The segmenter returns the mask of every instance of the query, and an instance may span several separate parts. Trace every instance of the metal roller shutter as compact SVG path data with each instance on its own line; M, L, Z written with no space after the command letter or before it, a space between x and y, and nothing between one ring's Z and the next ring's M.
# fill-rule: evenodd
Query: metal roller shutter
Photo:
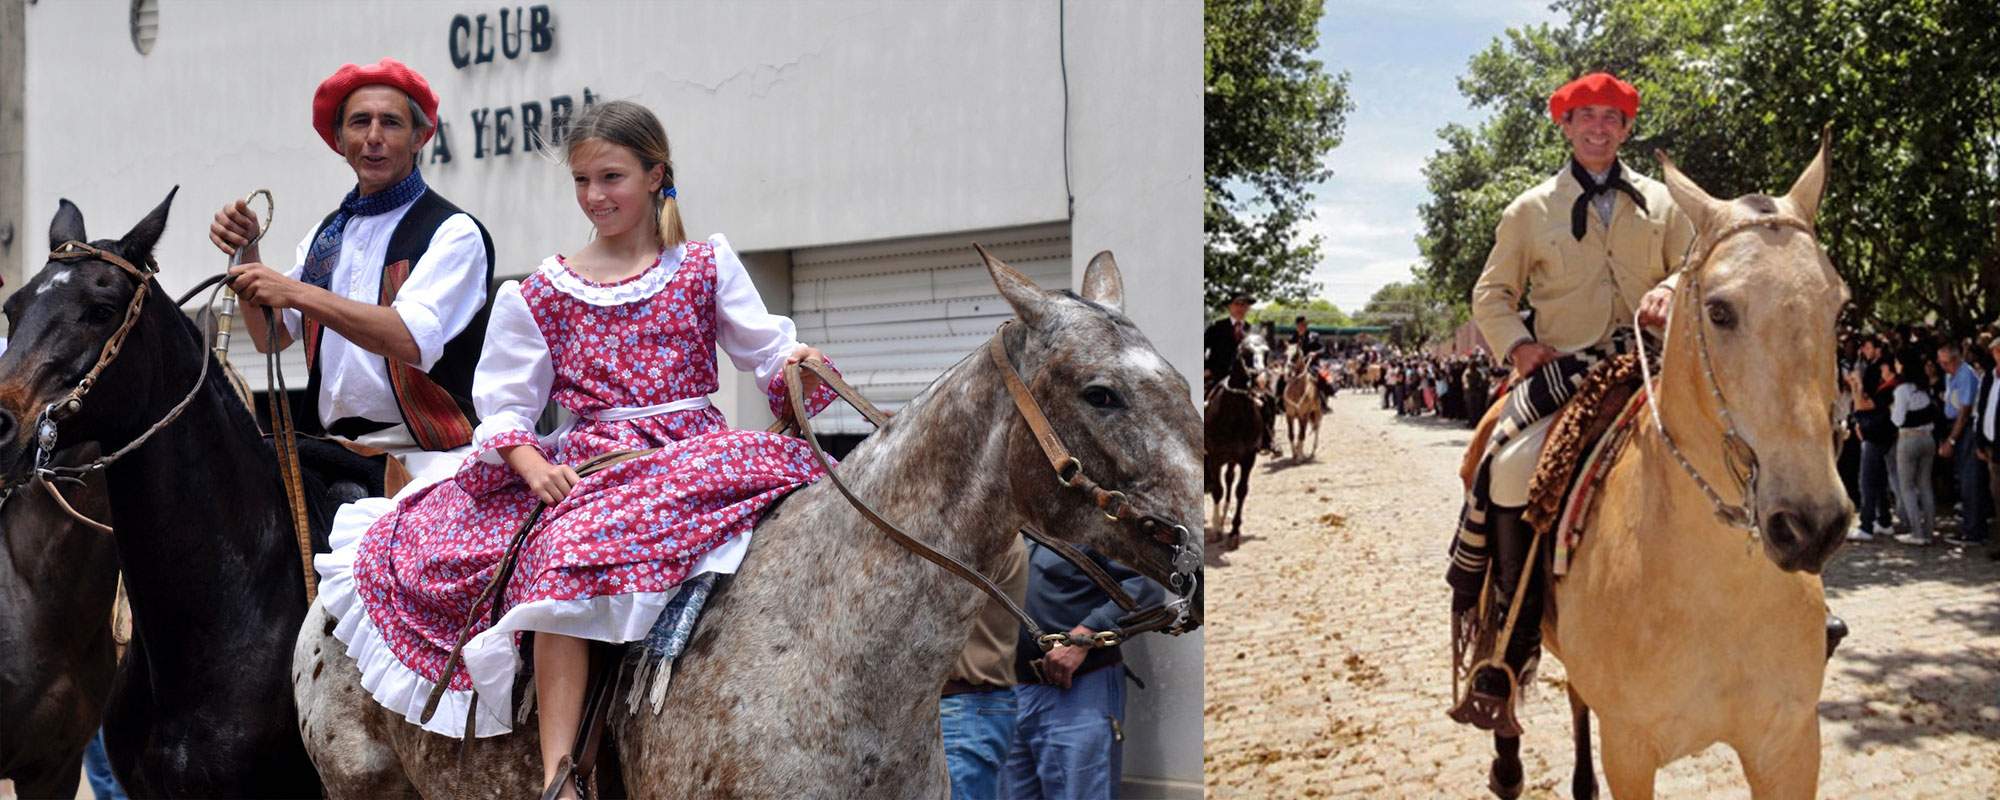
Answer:
M1045 288L1062 289L1070 287L1071 264L1069 222L799 250L793 253L792 312L801 340L818 346L834 360L846 378L875 403L893 414L955 363L980 346L1013 311L998 294L972 243L977 242ZM845 403L837 403L814 422L826 434L867 434L873 427Z

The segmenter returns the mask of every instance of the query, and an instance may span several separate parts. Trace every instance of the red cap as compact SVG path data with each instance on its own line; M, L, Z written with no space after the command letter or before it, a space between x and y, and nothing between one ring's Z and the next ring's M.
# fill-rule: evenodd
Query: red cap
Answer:
M437 121L438 99L423 76L393 58L384 58L375 64L363 67L352 63L345 64L318 86L313 97L313 124L329 147L340 153L334 133L334 115L337 107L356 89L371 85L383 85L398 89L414 100L435 128Z
M1560 123L1568 112L1574 108L1597 105L1609 106L1620 110L1629 119L1635 116L1639 105L1639 94L1633 86L1607 73L1599 72L1585 75L1565 85L1552 94L1549 100L1549 109L1552 119Z

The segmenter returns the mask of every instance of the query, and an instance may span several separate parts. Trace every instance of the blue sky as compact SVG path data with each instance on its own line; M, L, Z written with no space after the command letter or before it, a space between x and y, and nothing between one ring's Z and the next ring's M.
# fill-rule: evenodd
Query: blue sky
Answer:
M1316 55L1330 73L1348 72L1353 109L1347 118L1344 142L1326 158L1334 177L1316 187L1316 218L1306 227L1324 237L1321 262L1311 277L1321 285L1318 294L1348 312L1357 311L1376 290L1389 283L1413 280L1410 268L1421 258L1415 240L1420 228L1417 208L1427 197L1421 169L1426 158L1442 146L1435 132L1449 122L1475 123L1487 114L1471 108L1456 86L1470 58L1510 27L1557 21L1544 0L1444 0L1414 3L1391 0L1327 0Z

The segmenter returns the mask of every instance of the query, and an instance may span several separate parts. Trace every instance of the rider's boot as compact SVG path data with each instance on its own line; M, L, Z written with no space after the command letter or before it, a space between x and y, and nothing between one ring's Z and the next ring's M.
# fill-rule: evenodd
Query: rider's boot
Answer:
M1829 611L1825 622L1826 638L1826 656L1829 661L1839 643L1850 633L1846 623L1839 617Z
M1506 611L1523 579L1528 583L1509 641L1502 656L1506 671L1490 664L1476 669L1471 681L1471 699L1453 713L1456 719L1503 736L1520 736L1522 731L1514 712L1514 698L1521 672L1540 649L1545 580L1545 569L1528 563L1528 552L1536 533L1522 518L1524 507L1494 507L1490 513L1493 564L1492 596L1504 608L1493 621L1496 636L1505 625Z

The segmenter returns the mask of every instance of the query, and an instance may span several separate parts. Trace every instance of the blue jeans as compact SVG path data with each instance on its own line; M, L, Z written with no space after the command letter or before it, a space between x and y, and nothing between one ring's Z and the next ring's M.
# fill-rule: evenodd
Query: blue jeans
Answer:
M940 700L940 712L944 748L952 787L951 800L992 800L999 796L999 780L1016 728L1016 698L1011 690L951 695Z
M92 791L99 800L127 800L127 796L113 774L104 745L101 728L88 745L84 757L85 774Z
M1862 445L1860 472L1860 511L1858 524L1864 528L1874 525L1888 528L1891 524L1891 513L1887 495L1889 482L1887 458L1894 445L1886 446L1864 441Z
M1115 664L1075 678L1069 690L1043 685L1021 685L1014 688L1019 707L1016 734L1008 756L1005 797L1011 800L1072 800L1084 798L1108 799L1120 786L1122 767L1122 732L1125 698L1125 669Z

